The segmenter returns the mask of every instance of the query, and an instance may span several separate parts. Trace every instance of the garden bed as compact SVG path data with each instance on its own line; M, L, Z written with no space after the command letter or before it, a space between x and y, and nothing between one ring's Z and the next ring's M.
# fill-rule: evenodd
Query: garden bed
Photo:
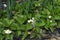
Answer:
M14 0L6 0L5 2L1 1L3 2L0 2L1 6L0 4L0 10L1 8L0 13L0 38L1 36L0 40L60 40L60 0L18 0L20 1Z

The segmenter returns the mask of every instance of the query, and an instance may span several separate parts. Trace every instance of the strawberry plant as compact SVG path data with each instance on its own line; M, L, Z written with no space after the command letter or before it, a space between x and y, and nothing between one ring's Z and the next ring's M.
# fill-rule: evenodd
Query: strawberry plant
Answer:
M25 39L29 34L31 39L32 38L36 37L41 38L41 37L43 33L43 28L46 30L51 30L49 31L54 32L54 30L56 27L60 28L60 0L21 0L20 2L15 0L7 0L6 4L2 5L4 6L4 9L1 9L0 7L0 40L4 40L5 37L5 40L13 40L13 38L14 34L18 36L19 38L19 35L22 35L22 39L20 40L25 40ZM1 2L0 4L2 4Z

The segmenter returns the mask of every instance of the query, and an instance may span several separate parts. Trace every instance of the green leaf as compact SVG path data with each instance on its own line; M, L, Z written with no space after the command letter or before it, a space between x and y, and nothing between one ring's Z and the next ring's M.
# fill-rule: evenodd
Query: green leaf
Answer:
M28 32L26 31L23 36L22 39L23 40L28 36Z
M0 27L2 27L3 23L1 21L0 23Z
M48 9L44 9L42 12L42 14L47 16L48 14L49 16L50 12Z
M56 22L52 22L52 24L51 22L49 26L54 26L58 24Z
M9 26L10 22L8 19L5 19L1 22L3 22L3 25L8 26Z
M30 23L29 23L25 25L27 31L28 30L29 30L33 28L32 24Z
M51 33L52 32L54 31L54 27L52 26L50 26Z
M21 35L21 31L17 31L17 35L20 36Z
M23 22L27 20L25 19L27 19L25 15L18 15L14 17L20 24L25 23Z
M6 40L13 40L13 35L6 35Z
M3 38L3 35L0 34L0 40L3 40L4 36Z
M5 27L9 27L11 23L12 24L14 21L15 20L11 20L4 18L6 19L2 20L3 26Z
M9 27L13 30L25 30L25 26L17 23L14 23Z
M60 22L58 20L57 25L57 27L60 28Z
M40 28L38 27L36 27L36 32L39 33L40 33Z
M49 29L49 26L47 25L46 24L44 28L47 30Z
M4 29L0 27L0 34L3 34L3 31Z
M35 16L36 19L40 18L41 16L38 12Z
M54 18L56 20L60 20L60 15L55 15Z
M36 35L35 33L31 33L30 38L34 38Z
M38 27L44 26L45 24L44 20L39 21L41 22L36 22L35 26L36 25Z

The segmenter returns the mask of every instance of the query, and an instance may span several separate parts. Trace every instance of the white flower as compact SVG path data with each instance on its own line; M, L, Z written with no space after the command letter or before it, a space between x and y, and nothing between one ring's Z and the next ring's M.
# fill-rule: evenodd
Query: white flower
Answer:
M5 4L2 5L5 7L7 7L7 5Z
M28 21L29 24L30 22L33 23L34 22L34 18L33 18L29 20Z
M28 23L32 22L34 21L30 19L29 21L28 19Z
M48 17L51 18L51 16Z
M34 22L31 18L30 21L30 22Z
M30 20L28 20L28 23L30 23Z
M31 32L28 32L28 34L31 34Z
M52 22L52 20L49 21Z
M7 34L8 34L12 33L12 31L8 29L3 31Z
M34 17L31 19L34 20Z

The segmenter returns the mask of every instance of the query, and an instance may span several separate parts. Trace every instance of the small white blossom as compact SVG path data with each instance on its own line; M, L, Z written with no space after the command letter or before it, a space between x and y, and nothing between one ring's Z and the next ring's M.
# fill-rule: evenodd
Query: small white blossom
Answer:
M35 21L33 17L32 19L28 20L28 23L31 23L34 28L35 26Z
M51 16L48 17L51 18Z
M2 5L5 7L7 7L7 5L5 4Z
M28 34L31 34L31 32L28 32Z
M49 21L52 22L52 20Z
M33 23L34 22L34 18L33 18L29 20L28 19L28 23L32 22Z
M34 17L31 19L34 20Z
M8 34L12 33L12 31L8 29L3 31L7 34Z
M30 23L30 20L28 20L28 23Z
M35 21L31 19L30 22L34 22Z

